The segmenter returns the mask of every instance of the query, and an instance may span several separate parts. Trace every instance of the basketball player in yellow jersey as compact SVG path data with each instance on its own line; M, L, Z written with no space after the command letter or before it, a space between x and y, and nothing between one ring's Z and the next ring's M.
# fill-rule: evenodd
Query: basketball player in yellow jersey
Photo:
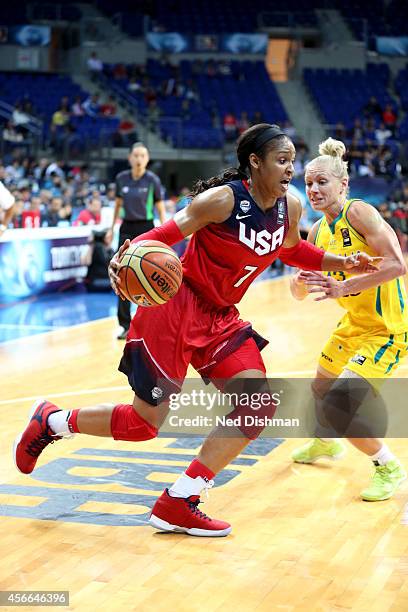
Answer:
M352 276L347 273L329 273L298 271L291 282L291 291L296 299L304 299L308 293L320 293L316 301L333 297L347 311L323 348L312 387L316 400L325 416L343 411L345 406L350 406L350 397L355 401L357 393L351 396L350 389L365 389L374 402L378 398L372 387L379 387L382 379L393 375L408 349L408 305L404 282L401 277L406 271L404 259L395 233L373 206L357 199L348 199L348 176L347 163L342 160L346 150L342 142L329 138L318 147L320 155L307 164L305 171L306 192L313 209L325 214L310 230L308 240L332 253L346 255L360 250L383 258L378 270L368 275ZM378 501L390 498L407 475L403 467L383 441L377 438L354 437L348 439L354 446L372 459L375 469L371 484L360 493L363 500ZM340 440L333 438L316 438L294 451L292 458L298 463L312 463L322 457L336 459L343 455L345 448Z

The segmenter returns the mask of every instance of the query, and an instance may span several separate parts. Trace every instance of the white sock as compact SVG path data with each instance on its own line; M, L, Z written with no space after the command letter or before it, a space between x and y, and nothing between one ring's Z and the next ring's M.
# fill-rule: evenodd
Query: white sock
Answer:
M383 444L379 451L373 455L370 456L370 459L374 462L376 462L381 465L385 465L387 463L391 460L395 460L396 458L392 452L391 452L386 444Z
M336 438L321 438L321 437L318 439L326 443L330 443L336 441Z
M68 424L68 420L71 414L71 411L61 410L51 414L48 418L48 424L52 431L56 434L69 434L73 433L69 430Z
M173 497L186 498L192 495L199 495L205 486L207 482L204 478L200 477L193 478L189 476L184 472L176 481L169 490L169 494Z

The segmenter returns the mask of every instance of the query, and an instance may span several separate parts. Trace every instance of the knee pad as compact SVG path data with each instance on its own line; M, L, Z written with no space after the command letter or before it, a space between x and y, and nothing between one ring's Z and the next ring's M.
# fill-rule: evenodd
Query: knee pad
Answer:
M332 437L367 438L385 437L388 422L386 406L381 396L375 392L368 381L360 377L352 378L338 378L333 384L331 388L321 401L321 411L331 430Z
M158 429L141 417L135 410L132 405L126 405L121 404L116 405L112 413L111 426L112 435L115 440L132 441L145 441L157 437L158 433Z
M253 440L257 438L268 424L273 424L268 422L273 419L278 403L276 396L270 389L266 379L261 378L255 379L236 379L230 382L226 388L224 393L230 396L235 406L234 410L227 417L236 420L238 429L247 438Z

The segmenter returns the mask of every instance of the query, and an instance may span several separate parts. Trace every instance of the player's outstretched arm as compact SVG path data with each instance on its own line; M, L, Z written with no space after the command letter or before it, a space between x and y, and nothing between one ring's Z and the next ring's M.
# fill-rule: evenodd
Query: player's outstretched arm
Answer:
M309 288L309 292L322 294L317 300L336 298L358 293L364 290L377 286L394 279L406 273L407 269L397 237L394 231L381 217L375 208L363 202L359 201L353 203L348 212L348 219L353 226L363 237L367 243L381 258L381 265L379 269L370 273L350 278L341 282L337 281L331 277L325 277L317 273L300 274L301 279Z
M301 206L299 200L292 195L288 198L289 220L289 230L282 249L280 250L279 257L286 264L306 270L312 271L316 270L333 271L340 271L345 270L360 273L368 272L377 270L382 258L373 258L365 253L359 253L346 257L340 256L327 252L304 240L300 240L299 221L301 214Z
M310 286L306 285L302 276L302 270L298 270L295 274L291 279L290 284L290 289L292 294L294 298L298 300L302 300L306 298L309 293ZM307 237L307 241L313 244L316 236L318 227L320 223L319 219L310 229Z
M115 293L123 299L125 299L120 290L120 280L118 274L122 257L130 244L147 240L158 240L170 246L180 241L185 237L201 229L211 223L220 223L226 220L231 214L234 204L233 190L227 186L219 186L207 190L197 195L186 208L180 211L169 221L158 227L138 236L132 241L127 240L113 257L110 262L108 270L111 285Z

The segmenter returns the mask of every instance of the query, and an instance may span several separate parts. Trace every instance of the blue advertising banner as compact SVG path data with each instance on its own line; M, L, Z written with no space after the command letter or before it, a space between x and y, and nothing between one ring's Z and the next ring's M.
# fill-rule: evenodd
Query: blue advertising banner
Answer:
M162 33L152 32L148 32L146 37L149 48L155 51L171 53L179 53L191 51L193 49L192 38L186 35L175 32L168 32Z
M167 32L163 33L153 32L149 32L146 37L149 48L155 51L171 53L181 53L194 51L199 52L215 52L219 51L236 54L241 53L248 53L252 54L265 53L267 48L268 38L267 34L249 34L241 33L227 34L219 36L214 34L208 35L196 35L195 37L175 32Z
M265 53L267 49L268 39L267 34L255 34L235 33L222 36L221 47L221 51L232 53L250 53L254 54L261 53Z
M401 37L376 37L376 48L377 52L384 55L393 56L408 56L408 36Z
M88 267L87 262L89 251L88 241L90 233L89 229L84 228L51 228L35 230L13 230L6 233L0 242L0 299L8 300L21 298L44 292L51 292L57 290L71 281L80 280L86 276Z
M19 26L0 27L0 44L10 44L24 46L47 46L50 44L51 36L51 28L48 26L26 25Z

